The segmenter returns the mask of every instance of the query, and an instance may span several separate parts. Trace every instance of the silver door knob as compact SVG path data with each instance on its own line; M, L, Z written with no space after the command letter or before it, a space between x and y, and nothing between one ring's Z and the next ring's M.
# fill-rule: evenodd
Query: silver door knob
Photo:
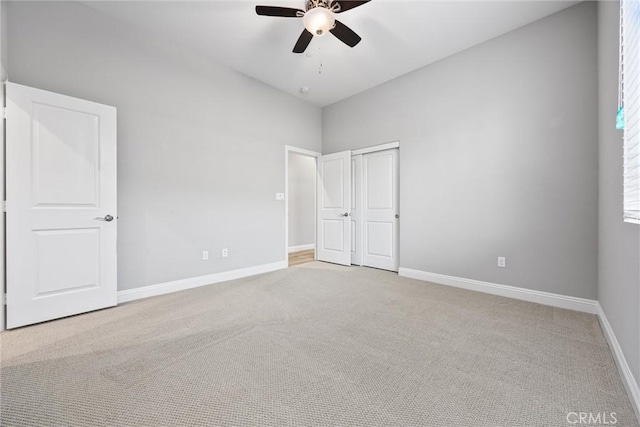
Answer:
M348 217L349 215L349 213L342 213L344 214L340 214L340 216L344 217Z
M103 221L110 222L115 218L111 215L107 214L105 217L98 217L94 218L94 220L98 220Z
M397 219L399 219L399 214L396 214L395 217Z

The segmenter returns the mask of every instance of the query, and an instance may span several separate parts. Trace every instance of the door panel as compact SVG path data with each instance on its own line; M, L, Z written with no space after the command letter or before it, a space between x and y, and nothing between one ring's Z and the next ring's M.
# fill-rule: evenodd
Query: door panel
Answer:
M98 193L99 141L99 117L94 114L86 114L51 106L33 103L33 177L36 206L58 206L71 205L96 206Z
M393 187L395 181L393 177L394 169L394 161L395 157L389 153L371 156L365 156L366 166L367 170L366 174L367 180L366 205L366 209L371 210L377 209L382 210L393 209L393 199L395 194Z
M351 222L349 217L351 197L351 155L348 151L320 157L318 161L318 250L317 256L318 260L347 265L351 264Z
M389 258L393 257L393 240L395 236L393 228L394 226L393 222L377 222L369 221L367 224L367 237L368 235L366 253L370 256L377 256Z
M116 221L102 221L107 214L116 219L116 108L7 82L7 148L7 327L12 328L115 305L117 300Z
M399 221L396 217L399 213L398 149L394 149L371 153L363 155L363 185L364 203L363 212L364 232L363 265L394 271L397 271L399 266Z
M87 229L33 230L36 241L36 253L38 277L36 297L47 296L68 291L74 289L85 289L98 286L99 280L99 261L100 245L99 238L100 228Z
M344 220L332 220L323 220L323 242L322 249L325 251L344 252L344 241L343 237L344 233Z
M339 158L337 159L331 159L324 161L322 165L323 171L323 190L322 207L325 209L337 209L344 210L346 203L344 189L344 176L346 168L343 159Z

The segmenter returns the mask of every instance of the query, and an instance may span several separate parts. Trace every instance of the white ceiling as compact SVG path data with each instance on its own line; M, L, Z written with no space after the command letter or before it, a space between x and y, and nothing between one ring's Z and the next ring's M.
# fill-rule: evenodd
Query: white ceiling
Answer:
M285 6L304 9L304 0L234 0L184 1L85 1L87 6L178 43L238 71L319 106L328 105L534 21L577 3L577 1L436 1L376 0L338 15L338 19L360 35L363 41L354 48L349 48L333 36L315 37L303 55L290 52L304 27L301 19L257 16L254 9L256 4ZM303 95L299 89L305 85L310 91Z

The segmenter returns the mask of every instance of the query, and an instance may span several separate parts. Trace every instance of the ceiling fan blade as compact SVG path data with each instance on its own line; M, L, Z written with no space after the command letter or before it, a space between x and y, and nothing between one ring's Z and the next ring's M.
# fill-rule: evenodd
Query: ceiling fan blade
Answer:
M370 0L336 0L333 2L339 4L340 8L336 13L341 13L359 6L369 2Z
M348 27L340 22L341 21L335 20L335 27L330 30L331 33L344 43L351 47L355 46L361 41L361 37Z
M302 53L304 52L311 41L313 37L313 34L305 29L304 29L294 47L293 50L294 53Z
M256 6L255 10L258 15L268 16L285 17L300 17L304 15L304 11L299 9L289 8L285 7L269 6Z

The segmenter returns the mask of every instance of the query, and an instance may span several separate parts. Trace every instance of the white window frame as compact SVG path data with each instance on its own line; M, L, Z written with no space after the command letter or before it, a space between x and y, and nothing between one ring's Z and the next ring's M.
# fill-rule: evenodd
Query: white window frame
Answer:
M621 99L625 117L624 136L623 183L623 217L625 222L640 224L640 0L622 0L620 14L620 87Z

